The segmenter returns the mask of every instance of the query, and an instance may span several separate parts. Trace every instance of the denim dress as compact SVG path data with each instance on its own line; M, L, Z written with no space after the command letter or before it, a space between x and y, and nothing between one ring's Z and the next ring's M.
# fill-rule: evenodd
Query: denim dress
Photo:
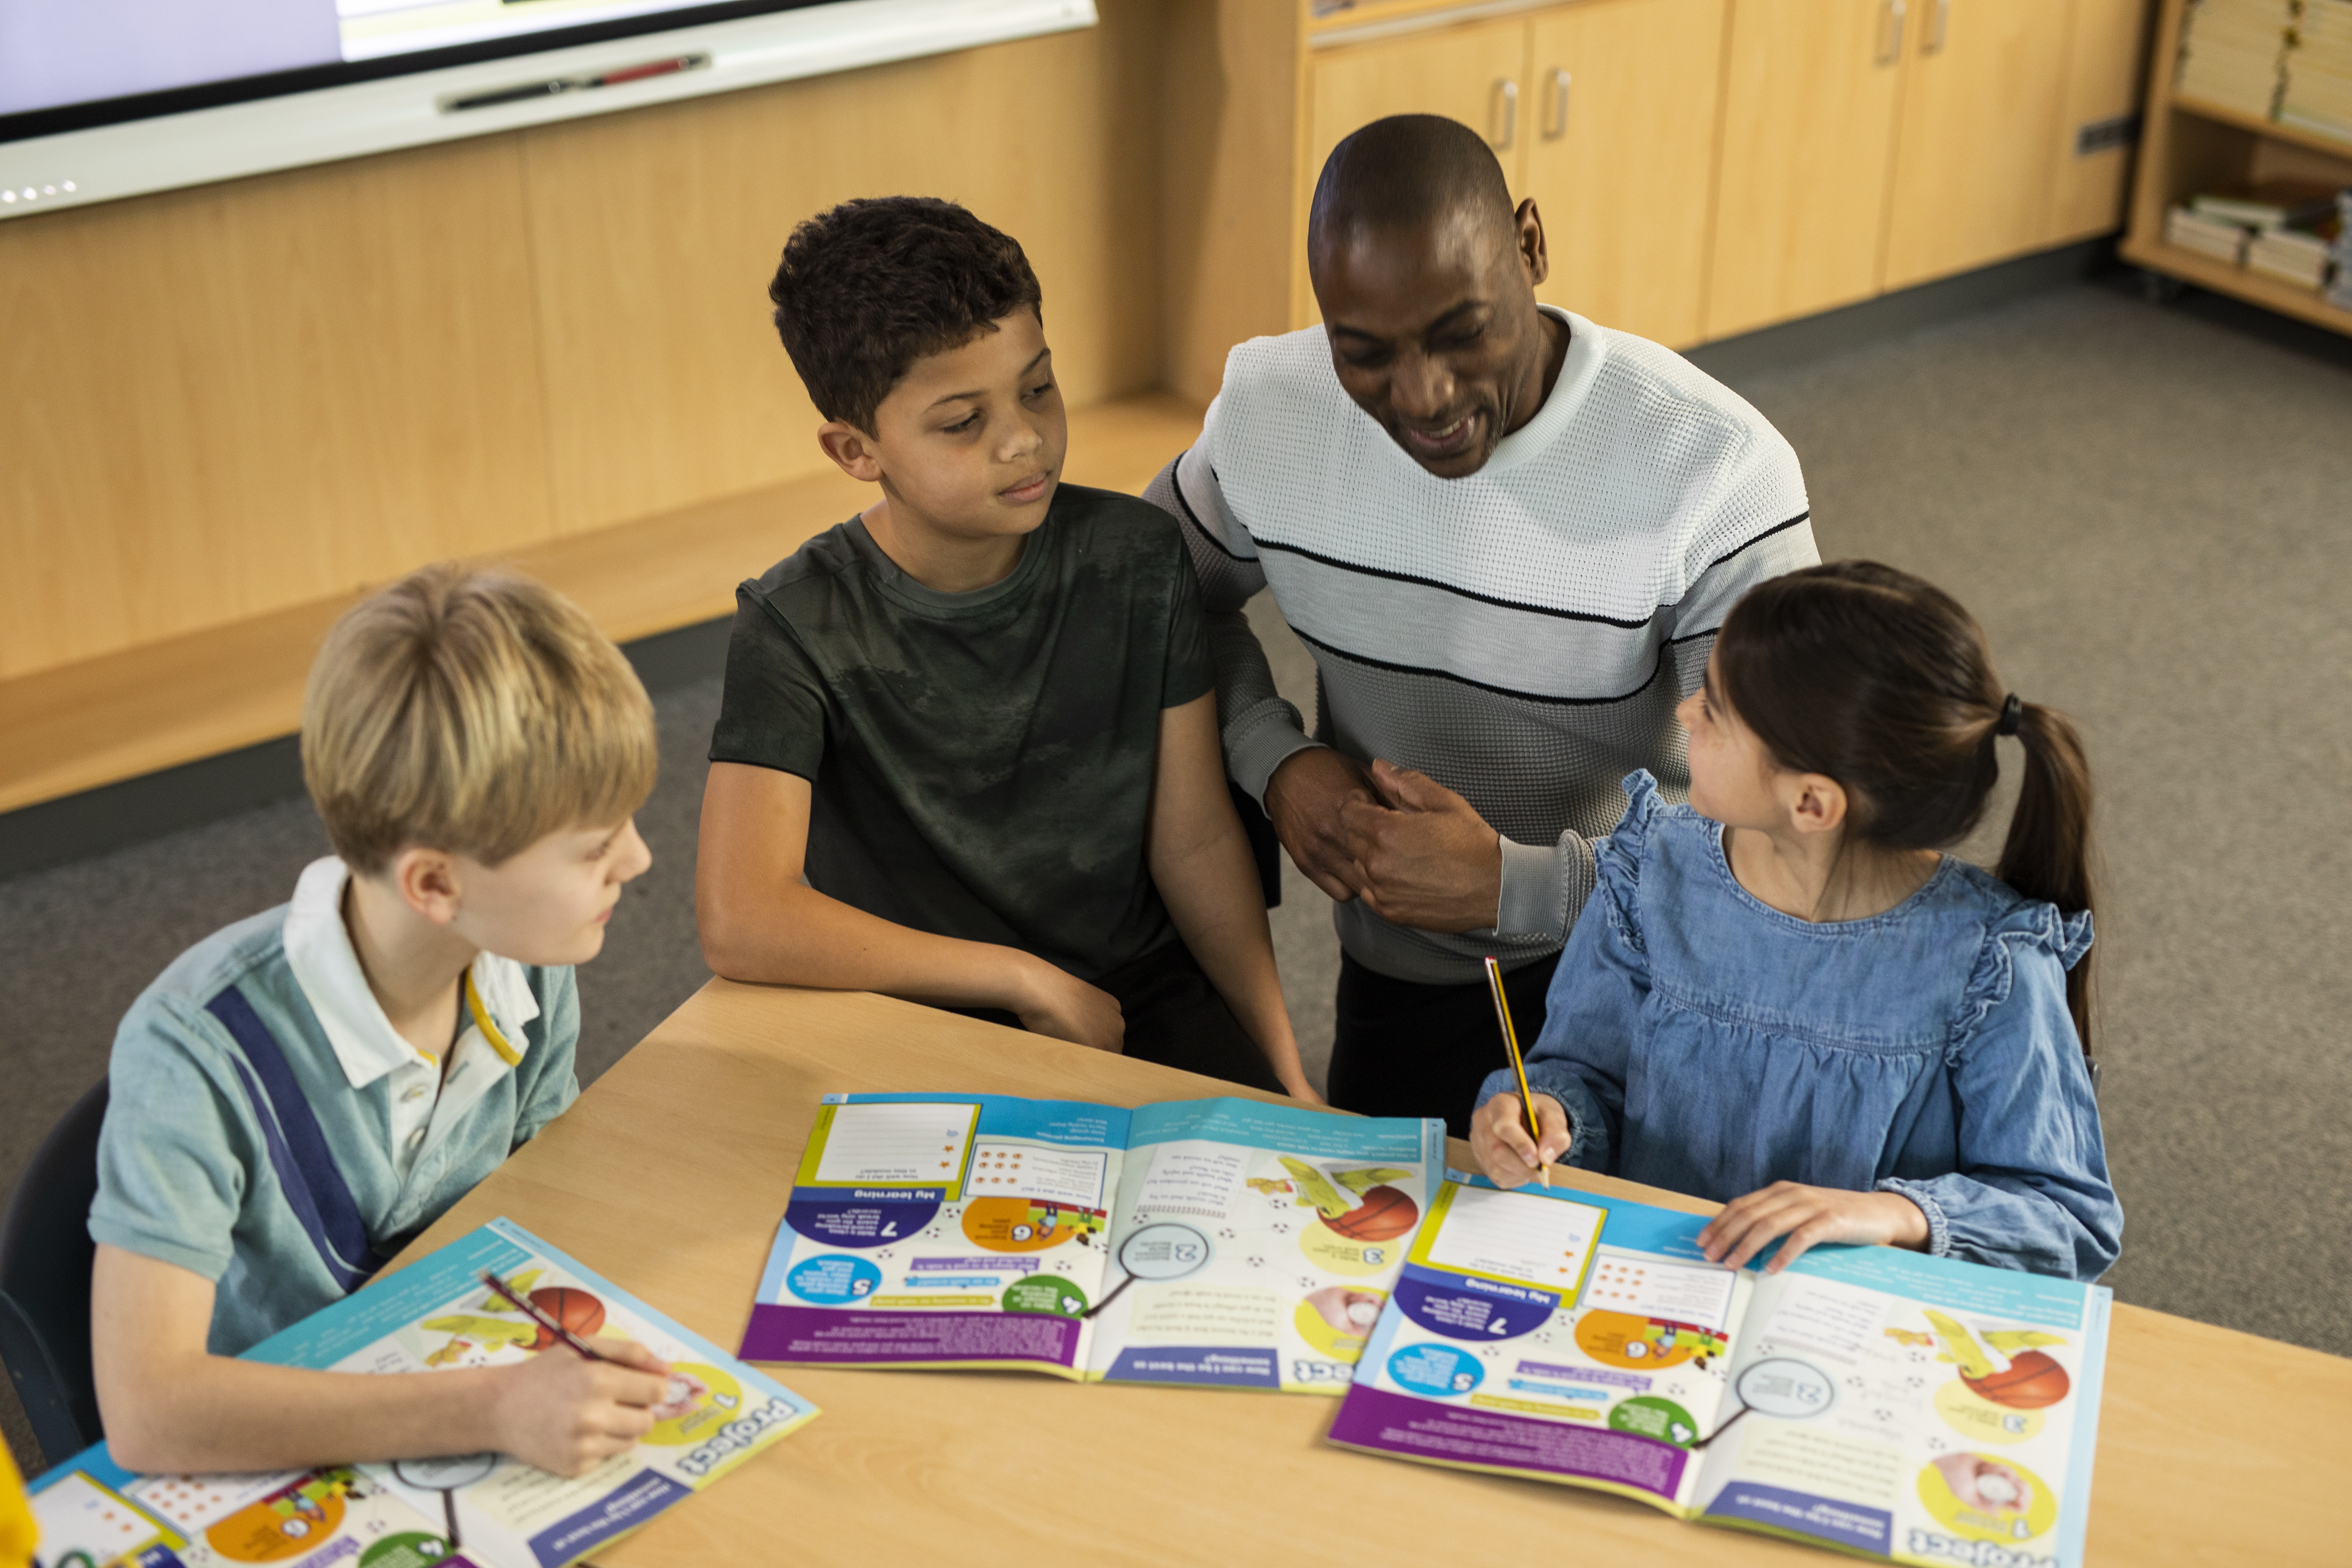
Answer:
M1950 855L1909 899L1872 919L1817 924L1775 910L1741 888L1726 859L1721 825L1659 798L1654 779L1640 772L1624 780L1631 803L1620 829L1597 846L1598 883L1566 945L1549 993L1546 1025L1526 1064L1531 1089L1561 1101L1573 1131L1568 1163L1722 1202L1783 1180L1831 1188L1900 1192L1925 1213L1934 1254L2089 1281L2116 1258L2123 1215L2109 1179L2094 1090L2065 1001L2065 973L2092 944L2090 914L2067 917ZM1516 1088L1505 1070L1486 1080L1480 1100Z

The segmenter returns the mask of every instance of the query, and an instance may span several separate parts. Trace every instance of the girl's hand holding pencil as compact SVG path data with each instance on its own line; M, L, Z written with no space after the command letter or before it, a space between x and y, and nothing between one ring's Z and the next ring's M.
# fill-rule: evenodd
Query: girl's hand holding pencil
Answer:
M1570 1146L1571 1135L1563 1106L1550 1095L1536 1094L1529 1096L1542 1136L1539 1143L1530 1133L1526 1101L1508 1092L1498 1094L1482 1104L1473 1117L1469 1140L1481 1169L1499 1188L1514 1188L1537 1178L1549 1166L1564 1159Z

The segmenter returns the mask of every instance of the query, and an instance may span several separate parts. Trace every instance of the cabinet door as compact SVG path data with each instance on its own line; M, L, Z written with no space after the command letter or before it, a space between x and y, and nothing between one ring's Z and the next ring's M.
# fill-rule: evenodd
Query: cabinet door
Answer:
M1705 323L1706 336L1718 338L1858 300L1875 293L1908 5L1915 10L1922 0L1734 0Z
M1905 89L1887 235L1884 287L1895 289L2037 248L2049 232L2053 176L2061 149L2059 128L2074 0L1914 0L1916 41Z
M2045 242L2053 245L2110 232L2121 225L2129 150L2126 145L2101 146L2084 154L2076 143L2084 128L2128 115L2138 104L2143 76L2142 55L2149 8L2148 0L2075 0L2066 80L2055 158L2053 200Z
M1523 151L1530 132L1525 83L1528 26L1524 19L1511 18L1448 27L1314 54L1310 63L1307 159L1299 185L1299 243L1294 247L1293 325L1307 326L1320 321L1309 281L1304 231L1313 187L1330 152L1343 137L1372 121L1400 112L1444 115L1478 130L1496 149L1516 201L1523 188Z
M1677 347L1700 338L1726 0L1594 0L1538 16L1531 26L1531 110L1525 194L1536 197L1545 225L1551 271L1538 296L1601 322Z

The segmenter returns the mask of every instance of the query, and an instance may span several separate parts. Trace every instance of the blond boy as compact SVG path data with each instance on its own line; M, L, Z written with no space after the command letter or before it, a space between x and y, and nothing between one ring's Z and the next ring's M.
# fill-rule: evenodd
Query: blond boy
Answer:
M337 854L305 868L290 903L226 928L185 952L137 1000L117 1034L94 1208L93 1355L100 1403L114 1458L139 1471L254 1469L493 1449L572 1474L634 1441L664 1391L665 1367L639 1347L607 1342L623 1366L552 1354L516 1366L398 1378L341 1374L240 1363L236 1352L348 1293L572 1101L579 1015L572 965L595 956L621 889L651 862L632 821L656 774L651 705L625 659L567 600L520 576L437 567L420 572L356 606L335 626L310 673L300 734L306 783Z

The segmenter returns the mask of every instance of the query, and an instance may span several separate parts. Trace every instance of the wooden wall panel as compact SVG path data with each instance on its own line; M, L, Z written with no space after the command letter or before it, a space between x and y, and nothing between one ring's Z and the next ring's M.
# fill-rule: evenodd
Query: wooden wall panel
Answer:
M1160 154L1163 338L1167 384L1186 398L1203 405L1217 395L1228 350L1249 337L1283 332L1290 327L1292 269L1303 201L1296 145L1306 131L1298 109L1303 79L1302 16L1277 5L1238 5L1230 0L1170 0L1166 24Z
M1022 241L1044 288L1047 330L1068 400L1078 406L1159 382L1157 5L1139 0L1108 0L1097 28L526 132L530 210L543 331L556 528L569 533L782 482L825 466L813 437L817 419L769 323L765 288L790 228L802 218L850 196L919 193L954 198Z
M523 545L549 530L542 423L517 143L503 136L10 222L0 227L0 679L286 608L446 554Z

